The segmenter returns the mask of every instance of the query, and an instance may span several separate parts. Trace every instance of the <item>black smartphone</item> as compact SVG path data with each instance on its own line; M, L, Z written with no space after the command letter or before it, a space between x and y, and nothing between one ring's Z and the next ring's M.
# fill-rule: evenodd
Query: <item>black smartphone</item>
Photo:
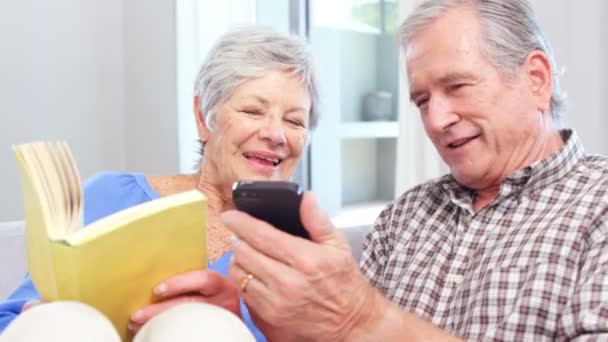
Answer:
M296 183L284 181L240 181L235 183L232 190L233 196L233 200L236 208L258 219L263 220L283 231L302 238L311 239L308 233L301 223L299 212L303 192L300 186Z

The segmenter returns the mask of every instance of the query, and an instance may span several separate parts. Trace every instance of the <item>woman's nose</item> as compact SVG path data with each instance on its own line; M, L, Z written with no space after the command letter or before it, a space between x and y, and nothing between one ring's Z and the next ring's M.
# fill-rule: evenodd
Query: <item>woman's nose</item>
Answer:
M273 116L269 116L265 121L264 125L260 130L260 137L264 140L269 142L273 146L285 144L286 142L286 138L284 126L282 118L278 118Z

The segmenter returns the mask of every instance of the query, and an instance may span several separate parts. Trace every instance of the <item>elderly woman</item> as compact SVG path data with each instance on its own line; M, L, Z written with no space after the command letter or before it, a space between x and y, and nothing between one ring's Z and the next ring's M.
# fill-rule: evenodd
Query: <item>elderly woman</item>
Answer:
M204 302L223 307L241 317L258 339L264 339L252 323L246 309L240 305L238 290L226 276L231 256L230 247L230 233L219 220L220 213L233 207L231 192L232 184L239 180L288 180L292 175L307 145L310 131L317 124L317 94L309 48L305 43L295 38L281 35L267 29L256 27L246 27L228 33L221 37L206 57L196 80L193 102L194 116L201 145L201 160L195 174L155 176L129 173L102 173L87 181L84 190L85 220L87 224L120 210L161 197L193 189L200 189L208 199L208 244L209 265L208 269L175 276L158 285L155 291L156 295L166 299L143 308L132 315L130 329L135 333L151 318L171 307L184 302ZM34 304L38 295L28 277L0 307L0 332L21 312Z

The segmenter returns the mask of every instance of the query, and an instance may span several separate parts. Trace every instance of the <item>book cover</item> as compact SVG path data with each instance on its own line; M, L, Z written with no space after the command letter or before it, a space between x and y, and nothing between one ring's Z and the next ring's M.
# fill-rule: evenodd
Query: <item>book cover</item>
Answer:
M129 317L138 309L154 301L153 288L168 277L193 270L206 268L206 199L200 192L195 190L165 197L129 208L82 227L82 196L77 168L66 143L49 143L42 142L13 146L22 178L26 226L26 247L30 278L44 301L75 300L88 304L98 309L112 321L124 341L131 338L127 328Z

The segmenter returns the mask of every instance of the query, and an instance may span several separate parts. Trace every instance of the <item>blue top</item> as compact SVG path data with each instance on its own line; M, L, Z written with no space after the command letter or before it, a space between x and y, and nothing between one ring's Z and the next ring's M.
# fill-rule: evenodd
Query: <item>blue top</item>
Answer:
M84 185L84 223L87 225L99 219L119 211L138 204L159 198L159 196L151 187L143 174L119 173L106 172L97 175L88 180ZM4 302L0 302L0 334L13 319L20 313L23 306L28 300L39 299L39 295L34 287L28 274L25 279ZM213 264L208 264L209 268L225 276L227 275L232 252L230 250ZM241 302L241 308L243 320L259 342L267 340L253 323L245 305Z

